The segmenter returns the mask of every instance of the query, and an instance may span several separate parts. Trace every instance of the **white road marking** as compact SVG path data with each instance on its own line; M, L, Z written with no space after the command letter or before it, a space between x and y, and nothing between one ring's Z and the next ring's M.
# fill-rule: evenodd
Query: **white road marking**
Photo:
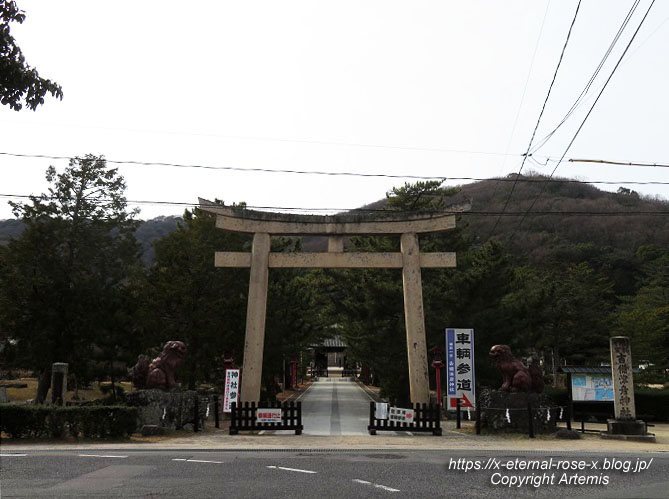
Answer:
M0 454L0 457L23 457L27 456L27 454Z
M126 458L129 456L125 455L124 456L118 455L102 455L84 454L79 454L80 457L89 457L108 458Z
M173 461L187 462L206 463L220 464L224 464L223 462L206 460L190 459L178 458L174 458Z
M289 471L305 473L311 474L315 474L318 472L309 470L296 469L278 466L267 466L267 468L274 469L279 469Z
M389 492L400 492L400 490L379 484L376 484L368 481L357 479L353 479L352 481L354 482L373 486L373 487L388 491Z

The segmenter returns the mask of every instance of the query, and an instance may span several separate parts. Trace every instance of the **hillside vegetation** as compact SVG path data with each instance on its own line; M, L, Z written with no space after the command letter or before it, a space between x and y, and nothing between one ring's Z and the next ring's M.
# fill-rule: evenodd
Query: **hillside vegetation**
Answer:
M475 329L477 382L483 385L496 385L498 377L486 354L493 344L509 344L518 356L538 356L546 373L563 364L598 365L609 358L608 339L611 335L631 336L634 358L657 367L656 381L664 381L669 360L669 204L663 200L645 198L628 189L611 194L584 183L561 181L547 183L540 175L519 178L504 216L500 217L515 177L444 188L437 182L419 182L398 187L363 209L409 212L446 211L452 206L470 203L472 210L458 214L456 230L420 237L422 251L457 251L457 269L424 269L423 290L428 348L443 346L445 327L466 327ZM183 217L161 217L139 223L121 218L126 239L133 230L138 245L129 240L112 268L107 264L115 253L98 254L88 241L104 240L115 231L101 219L95 233L86 225L72 230L73 221L82 217L44 215L44 206L33 200L34 206L22 206L23 220L0 221L0 335L6 366L36 370L46 381L51 360L67 361L80 380L107 379L126 374L113 366L132 363L138 353L154 352L168 339L182 339L190 350L182 376L191 388L202 382L218 382L224 351L233 352L238 363L242 362L249 269L214 269L214 251L251 251L250 236L216 230L214 216L196 209L186 210ZM406 401L408 387L401 272L390 269L273 269L270 275L263 380L264 393L272 397L286 358L299 358L308 363L307 348L335 331L348 343L348 364L366 365L380 383L383 395ZM346 241L347 251L399 251L398 238L355 236ZM272 241L272 251L325 251L326 238L276 239ZM59 350L44 349L50 340ZM71 248L88 260L74 258ZM522 216L534 202L532 209L520 225Z

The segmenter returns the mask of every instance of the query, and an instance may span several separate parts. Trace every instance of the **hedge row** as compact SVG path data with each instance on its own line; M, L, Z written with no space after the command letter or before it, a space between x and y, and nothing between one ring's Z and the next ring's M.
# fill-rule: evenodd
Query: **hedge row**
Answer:
M0 431L14 438L61 438L66 436L90 438L117 438L126 437L135 432L138 412L136 408L121 406L96 406L68 407L1 404L0 409Z
M651 421L669 421L669 389L635 388L635 406L637 417ZM554 401L558 405L566 405L568 402L568 394L566 389L555 389L547 386L545 391Z

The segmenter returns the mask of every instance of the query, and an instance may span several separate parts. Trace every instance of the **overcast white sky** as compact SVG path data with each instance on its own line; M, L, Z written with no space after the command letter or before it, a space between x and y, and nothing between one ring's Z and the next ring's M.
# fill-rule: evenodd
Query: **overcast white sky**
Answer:
M0 109L0 152L65 156L101 154L110 159L245 168L286 169L484 178L517 172L544 100L578 0L398 1L117 1L19 0L28 17L23 25L12 24L12 31L31 66L63 86L64 100L49 98L37 111ZM669 163L669 0L658 0L567 157ZM197 202L198 196L258 206L318 208L353 208L379 199L404 180L229 171L151 166L119 165L128 183L128 200ZM634 0L584 0L537 137L541 137L554 128L587 83ZM46 190L44 172L50 164L64 169L66 160L28 159L0 155L0 194L37 194ZM643 0L584 104L536 155L560 157L652 0ZM555 174L590 181L669 181L669 169L620 167L563 163ZM183 207L142 206L141 218L183 213ZM629 186L637 191L669 198L669 185ZM555 163L542 166L528 162L524 169L550 173ZM12 216L5 199L0 199L0 219Z

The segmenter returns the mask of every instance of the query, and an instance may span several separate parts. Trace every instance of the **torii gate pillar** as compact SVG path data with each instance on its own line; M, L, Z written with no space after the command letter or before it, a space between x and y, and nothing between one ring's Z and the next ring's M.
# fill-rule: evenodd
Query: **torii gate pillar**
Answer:
M244 358L241 383L241 401L259 401L261 385L263 355L266 318L266 309L268 289L269 260L270 246L270 237L268 233L255 233L253 240L246 322L246 329L244 351ZM251 398L246 398L244 394L253 394Z
M412 402L429 402L429 385L427 351L423 304L419 245L417 233L403 233L401 237L401 249L403 264L402 270L405 324L407 345L410 391Z

